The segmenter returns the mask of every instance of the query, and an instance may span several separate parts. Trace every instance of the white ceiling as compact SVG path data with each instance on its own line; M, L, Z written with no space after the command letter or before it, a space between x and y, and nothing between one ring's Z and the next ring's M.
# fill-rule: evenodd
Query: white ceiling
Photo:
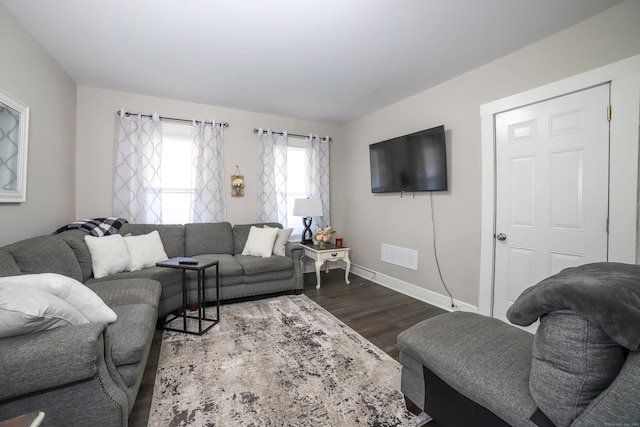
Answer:
M618 4L621 0L219 0L0 0L6 7L72 77L80 85L137 93L324 122L346 122L363 116L535 42Z

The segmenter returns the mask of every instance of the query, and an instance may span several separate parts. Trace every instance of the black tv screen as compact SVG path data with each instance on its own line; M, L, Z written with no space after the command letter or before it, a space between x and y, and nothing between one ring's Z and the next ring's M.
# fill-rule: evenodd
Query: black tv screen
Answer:
M371 193L398 192L441 191L447 190L446 144L444 126L440 126L369 145L371 177Z

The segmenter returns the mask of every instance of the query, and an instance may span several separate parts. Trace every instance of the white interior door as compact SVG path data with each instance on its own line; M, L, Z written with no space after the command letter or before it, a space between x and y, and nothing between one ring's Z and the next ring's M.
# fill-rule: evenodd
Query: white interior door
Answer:
M609 123L607 111L609 104L609 84L596 87L513 110L496 115L496 224L493 316L508 322L506 312L518 296L527 288L565 268L587 263L607 260L608 182L609 168Z

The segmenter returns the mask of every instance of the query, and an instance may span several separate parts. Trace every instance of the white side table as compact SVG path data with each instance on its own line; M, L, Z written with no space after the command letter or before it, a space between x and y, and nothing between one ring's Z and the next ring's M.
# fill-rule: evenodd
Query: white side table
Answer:
M350 282L348 278L350 270L349 248L345 247L340 248L336 248L334 244L330 243L326 243L325 249L322 249L318 246L310 244L301 244L306 257L312 258L315 262L315 267L317 283L316 289L320 289L321 285L321 279L320 272L322 265L326 263L326 273L329 269L327 263L342 260L346 263L345 280L347 286ZM303 266L303 257L301 260L301 265Z

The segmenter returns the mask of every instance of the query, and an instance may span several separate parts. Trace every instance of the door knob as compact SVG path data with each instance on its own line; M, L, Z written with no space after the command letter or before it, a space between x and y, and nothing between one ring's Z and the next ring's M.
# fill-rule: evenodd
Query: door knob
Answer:
M496 240L503 241L507 239L507 238L506 234L502 233L498 233L500 234L497 234L496 238L498 239Z

